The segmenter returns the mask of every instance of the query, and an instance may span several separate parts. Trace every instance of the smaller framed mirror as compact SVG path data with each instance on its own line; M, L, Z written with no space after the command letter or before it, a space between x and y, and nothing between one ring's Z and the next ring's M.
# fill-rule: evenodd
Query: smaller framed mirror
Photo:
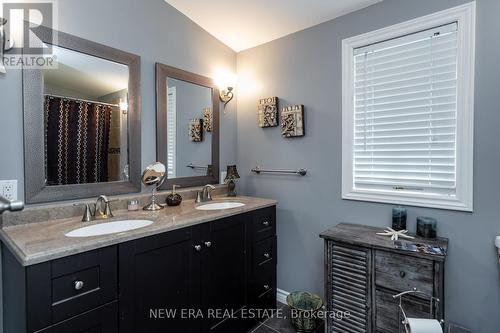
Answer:
M164 189L169 188L175 184L185 187L219 183L219 112L218 89L211 78L157 63L156 68L157 124L157 159L167 167L167 178L162 187Z

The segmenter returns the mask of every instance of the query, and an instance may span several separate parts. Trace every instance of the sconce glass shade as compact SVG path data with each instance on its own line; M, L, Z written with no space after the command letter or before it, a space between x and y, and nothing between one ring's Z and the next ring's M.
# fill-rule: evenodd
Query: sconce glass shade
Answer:
M119 107L120 109L125 115L128 110L128 103L123 101L120 98Z
M232 180L239 179L240 177L238 173L236 165L229 165L231 166L227 166L227 176L226 174L225 180L226 182Z
M219 88L219 95L220 99L224 104L224 108L228 102L232 100L234 96L234 92L233 91L236 86L237 82L237 77L235 74L225 71L219 71L214 78L214 82Z

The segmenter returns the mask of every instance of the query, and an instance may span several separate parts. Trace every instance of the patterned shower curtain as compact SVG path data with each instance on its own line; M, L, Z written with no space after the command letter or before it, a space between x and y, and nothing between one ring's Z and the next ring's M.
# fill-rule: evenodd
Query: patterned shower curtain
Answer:
M108 156L109 138L112 107L95 103L91 103L74 99L59 98L47 95L45 99L45 116L46 164L47 184L52 185L59 185L104 182L108 181Z

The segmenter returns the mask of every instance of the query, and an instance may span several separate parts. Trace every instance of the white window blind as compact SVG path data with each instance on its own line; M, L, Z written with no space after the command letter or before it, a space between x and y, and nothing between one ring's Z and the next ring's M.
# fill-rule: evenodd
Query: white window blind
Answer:
M167 90L167 178L176 178L176 159L175 161L176 153L176 87L168 87Z
M456 193L457 105L457 65L458 55L457 22L447 25L355 49L354 54L354 106L353 185L355 189L367 190L412 192L441 195L453 197Z

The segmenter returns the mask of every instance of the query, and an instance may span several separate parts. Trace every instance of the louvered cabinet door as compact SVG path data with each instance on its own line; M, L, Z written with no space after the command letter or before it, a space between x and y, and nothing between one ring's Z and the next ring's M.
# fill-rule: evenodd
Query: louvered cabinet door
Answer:
M328 333L362 333L371 332L371 313L370 309L371 299L371 253L369 249L355 248L331 241L327 241L326 244L327 271L326 281L327 295L327 307L330 314L349 313L349 316L339 319L339 315L332 318L332 315L328 316Z

